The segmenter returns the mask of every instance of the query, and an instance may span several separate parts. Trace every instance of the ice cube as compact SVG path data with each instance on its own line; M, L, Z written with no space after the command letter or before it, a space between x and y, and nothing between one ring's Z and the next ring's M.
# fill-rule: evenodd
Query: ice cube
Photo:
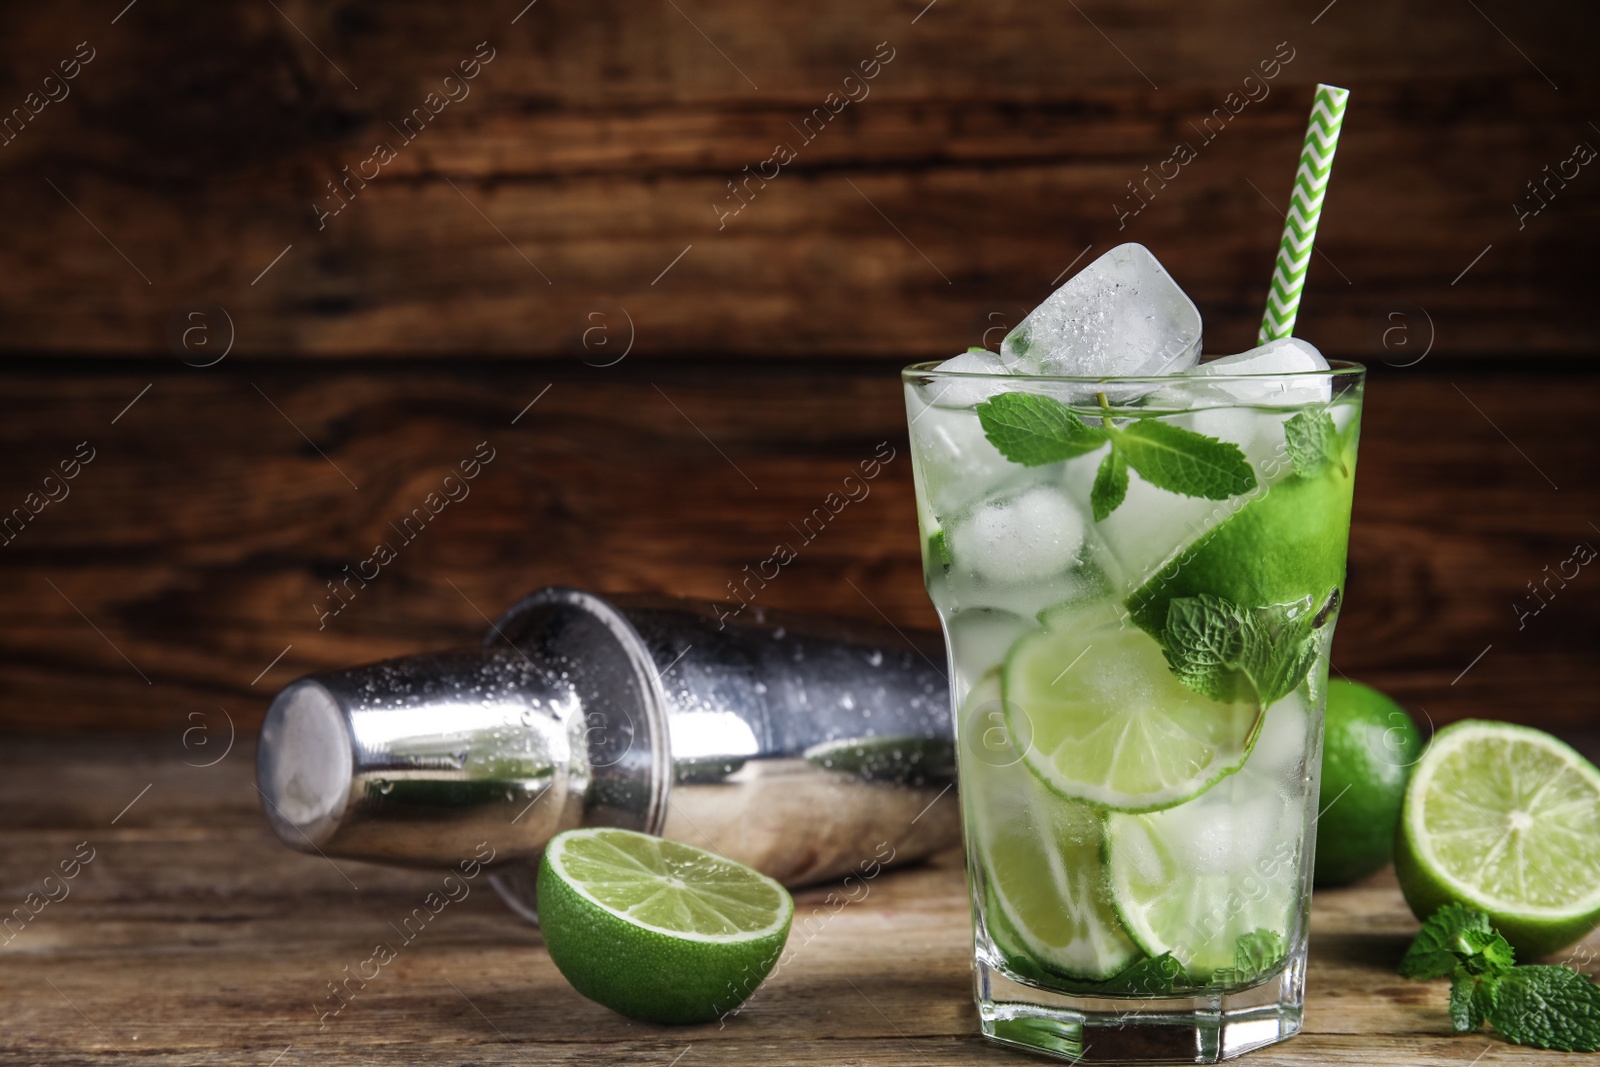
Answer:
M970 408L1013 386L1007 383L985 379L939 378L924 387L925 396L929 402L942 407ZM1002 361L999 355L984 349L971 349L945 361L935 368L936 373L1008 375L1012 372Z
M1293 470L1288 456L1284 425L1290 414L1233 406L1201 407L1174 422L1202 435L1237 444L1255 470L1260 484L1273 483Z
M1165 374L1193 366L1199 357L1202 325L1198 310L1146 247L1129 242L1108 251L1060 287L1026 317L1002 342L1001 359L1017 373L1071 376L1132 376Z
M954 567L965 571L981 582L1002 585L1018 585L1046 580L1076 566L1084 543L1085 528L1084 517L1067 497L1051 486L1036 485L1008 499L980 504L949 529L949 548Z
M1294 408L1328 402L1331 397L1330 377L1306 372L1327 371L1328 363L1313 346L1294 337L1275 341L1249 351L1212 360L1178 375L1149 400L1150 406L1185 413L1172 421L1199 434L1238 444L1263 482L1272 482L1292 469L1288 461L1283 426L1293 412L1260 410Z
M1184 496L1153 486L1135 471L1129 471L1129 485L1123 501L1108 517L1093 524L1093 538L1115 562L1115 569L1107 568L1108 574L1121 590L1131 592L1157 574L1166 562L1180 550L1230 516L1240 503ZM1067 463L1062 482L1075 499L1088 499L1103 452Z
M969 504L992 491L1023 469L1005 458L986 437L978 416L969 409L954 409L926 404L912 390L909 415L915 468L920 480L925 501L941 524Z
M1289 375L1328 370L1329 365L1316 348L1301 339L1291 337L1273 341L1249 351L1209 361L1188 372L1191 376L1208 378L1231 375ZM1328 401L1331 396L1331 379L1325 375L1310 375L1300 380L1269 379L1258 381L1220 381L1204 383L1208 394L1214 393L1233 402L1269 406L1296 406Z

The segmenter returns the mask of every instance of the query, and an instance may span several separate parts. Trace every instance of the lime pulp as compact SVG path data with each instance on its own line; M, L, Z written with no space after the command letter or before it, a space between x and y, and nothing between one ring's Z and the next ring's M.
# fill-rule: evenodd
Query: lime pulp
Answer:
M788 935L794 902L782 886L754 870L693 846L620 829L594 828L568 831L551 840L541 861L537 886L541 929L553 962L580 993L628 1017L652 1022L687 1023L714 1020L737 1007L770 972Z

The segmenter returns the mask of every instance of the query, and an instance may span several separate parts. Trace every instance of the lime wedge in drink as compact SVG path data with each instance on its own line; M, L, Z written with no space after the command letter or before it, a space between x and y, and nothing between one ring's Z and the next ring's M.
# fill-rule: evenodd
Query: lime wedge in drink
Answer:
M1170 600L1207 593L1248 608L1293 604L1307 600L1319 607L1335 588L1343 589L1355 467L1355 453L1351 446L1344 452L1342 469L1333 465L1311 478L1292 473L1178 552L1140 586L1125 602L1136 624L1155 635L1165 628Z
M1301 887L1301 843L1306 815L1304 750L1310 718L1300 696L1293 694L1268 708L1257 745L1243 768L1188 804L1144 815L1114 814L1108 818L1108 873L1116 908L1132 938L1152 957L1170 952L1193 981L1204 983L1234 969L1241 942L1273 942L1281 951L1289 945Z
M551 839L538 872L537 897L541 929L553 963L580 993L632 1019L671 1024L715 1020L743 1002L770 972L788 936L794 902L781 884L751 869L695 847L617 828L570 830Z
M1045 629L1020 639L1008 655L1002 672L1005 711L1011 736L1030 742L1022 745L1027 766L1057 795L1114 810L1138 812L1168 808L1200 793L1244 763L1259 710L1254 703L1220 703L1189 690L1174 677L1156 640L1121 618L1114 603L1098 602L1044 613Z
M1020 764L1016 750L975 716L985 716L999 698L998 680L992 674L975 686L966 703L966 737L984 732L987 743L964 750L961 771L962 797L981 870L976 874L989 898L989 932L1013 969L1024 977L1037 978L1039 968L1067 977L1100 981L1117 973L1140 955L1137 948L1125 935L1111 905L1103 867L1103 815L1092 808L1048 792Z
M1526 963L1584 938L1600 921L1600 771L1567 745L1540 731L1505 723L1468 720L1439 730L1416 766L1405 794L1394 860L1401 887L1415 915L1425 919L1444 903L1457 902L1485 911Z

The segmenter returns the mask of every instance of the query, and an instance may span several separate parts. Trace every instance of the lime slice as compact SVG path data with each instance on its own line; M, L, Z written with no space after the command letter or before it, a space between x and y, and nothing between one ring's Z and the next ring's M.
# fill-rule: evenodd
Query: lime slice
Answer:
M1300 695L1294 693L1267 709L1258 743L1245 767L1189 803L1161 812L1141 815L1113 814L1108 818L1108 871L1115 906L1132 938L1151 956L1171 953L1191 979L1203 983L1234 969L1241 945L1266 940L1283 947L1292 943L1303 882L1301 856L1307 811L1306 736L1310 719Z
M1354 444L1345 451L1343 469L1331 467L1311 478L1293 474L1270 486L1265 492L1177 553L1126 600L1135 623L1154 635L1165 628L1169 601L1208 592L1244 607L1267 607L1308 601L1320 607L1335 588L1343 589L1355 465Z
M1036 776L1061 796L1120 811L1140 812L1168 808L1200 793L1244 763L1259 712L1255 703L1218 703L1188 689L1175 679L1156 640L1120 619L1115 605L1101 601L1086 607L1073 606L1044 614L1045 629L1020 639L1005 660L1003 679L1005 711L1012 736L1028 740L1023 758Z
M971 691L964 710L965 737L986 739L962 752L961 792L978 867L973 876L987 897L987 930L1013 970L1023 977L1038 978L1040 970L1072 978L1099 980L1115 975L1140 955L1137 948L1124 934L1111 904L1103 867L1103 816L1092 808L1049 792L1021 767L1015 748L1000 736L1004 731L982 728L999 695L998 679L992 674Z
M1395 860L1401 888L1413 911L1422 919L1444 904L1456 901L1485 911L1526 963L1584 938L1600 921L1600 771L1567 745L1543 732L1511 724L1468 720L1439 731L1416 766L1405 794Z
M659 1023L689 1023L715 1020L741 1004L772 969L788 936L794 902L782 885L751 869L695 847L617 828L572 829L551 839L540 864L537 885L540 926L553 963L580 993L630 1018Z

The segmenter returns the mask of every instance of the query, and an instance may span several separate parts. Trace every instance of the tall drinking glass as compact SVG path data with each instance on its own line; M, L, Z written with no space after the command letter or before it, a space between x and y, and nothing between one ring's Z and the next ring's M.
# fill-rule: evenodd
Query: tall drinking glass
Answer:
M1342 597L1364 369L1339 362L1326 371L1279 375L1091 379L944 373L925 363L903 372L927 587L943 623L949 655L974 934L975 994L983 1033L999 1041L1089 1062L1152 1061L1213 1062L1291 1037L1301 1028L1312 861L1329 644Z

